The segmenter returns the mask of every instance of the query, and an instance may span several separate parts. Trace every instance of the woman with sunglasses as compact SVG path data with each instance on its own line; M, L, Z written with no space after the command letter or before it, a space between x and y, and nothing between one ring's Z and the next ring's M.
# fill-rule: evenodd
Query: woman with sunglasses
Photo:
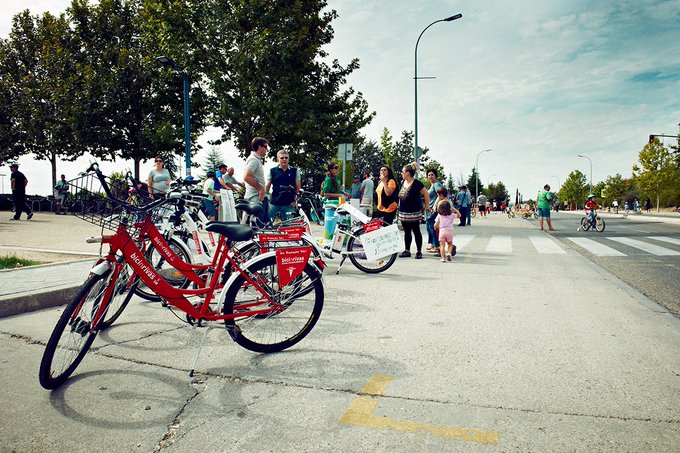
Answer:
M164 168L164 159L158 155L155 159L155 167L149 174L147 183L149 192L154 199L162 198L168 189L171 182L170 172Z

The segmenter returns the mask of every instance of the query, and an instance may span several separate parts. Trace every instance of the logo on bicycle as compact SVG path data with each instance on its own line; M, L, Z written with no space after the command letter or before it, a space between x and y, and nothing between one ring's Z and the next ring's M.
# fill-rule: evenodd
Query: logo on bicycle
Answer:
M295 248L289 248L277 249L276 254L277 268L279 276L279 286L282 288L288 284L301 274L305 267L311 253L311 247L297 247Z

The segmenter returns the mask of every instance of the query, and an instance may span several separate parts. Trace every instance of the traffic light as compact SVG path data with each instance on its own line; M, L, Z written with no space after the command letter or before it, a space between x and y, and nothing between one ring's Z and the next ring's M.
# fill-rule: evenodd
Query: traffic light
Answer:
M649 139L648 143L651 144L654 142L654 135L649 135Z

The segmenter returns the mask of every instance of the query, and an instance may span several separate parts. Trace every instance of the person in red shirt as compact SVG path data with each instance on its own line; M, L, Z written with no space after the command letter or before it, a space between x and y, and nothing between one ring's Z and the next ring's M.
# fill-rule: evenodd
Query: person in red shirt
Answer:
M596 202L595 201L595 195L593 194L589 194L588 196L588 200L585 205L584 208L594 226L595 217L596 213L595 214L596 209L600 208L601 206Z

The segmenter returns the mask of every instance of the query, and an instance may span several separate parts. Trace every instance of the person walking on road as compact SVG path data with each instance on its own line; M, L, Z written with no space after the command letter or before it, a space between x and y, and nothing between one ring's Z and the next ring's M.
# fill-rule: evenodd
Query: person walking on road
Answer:
M481 218L482 217L486 217L487 209L486 204L487 206L487 198L483 193L479 195L478 200L478 210Z
M423 203L421 200L421 195L424 199L424 204L426 212L431 212L429 194L422 183L417 179L415 179L416 168L414 164L404 165L402 172L403 182L399 194L399 211L398 215L404 230L405 236L405 250L398 256L403 257L411 257L410 248L412 240L415 237L416 249L415 259L422 259L422 235L420 229L420 224L423 214Z
M612 201L612 206L614 209L615 214L618 214L618 210L619 206L618 199L617 201L616 199Z
M438 179L438 172L435 168L427 170L427 178L430 183L430 187L428 191L430 201L429 206L431 211L435 210L434 206L437 201L437 193L443 186ZM427 252L434 253L439 252L439 239L434 227L436 214L432 212L427 218L426 224L428 236Z
M20 220L22 212L26 212L27 216L27 220L29 220L33 217L33 213L30 207L26 203L26 188L28 181L24 174L18 170L19 166L17 163L10 165L11 175L11 184L12 196L15 208L15 215L9 220L16 221Z
M456 256L456 247L453 243L453 226L456 219L460 216L460 212L453 207L451 205L447 199L442 199L437 205L437 212L435 224L435 227L438 233L440 244L440 260L442 263L446 261L451 261L452 256Z
M470 211L471 203L470 195L465 185L459 186L459 191L456 197L456 203L459 207L458 209L460 213L460 222L458 226L466 227L466 221L468 217Z
M549 231L555 231L551 224L550 213L551 207L550 202L552 199L552 195L550 192L550 187L547 183L542 190L538 193L537 200L537 211L539 219L539 229L544 231L544 219L546 219L547 225Z

